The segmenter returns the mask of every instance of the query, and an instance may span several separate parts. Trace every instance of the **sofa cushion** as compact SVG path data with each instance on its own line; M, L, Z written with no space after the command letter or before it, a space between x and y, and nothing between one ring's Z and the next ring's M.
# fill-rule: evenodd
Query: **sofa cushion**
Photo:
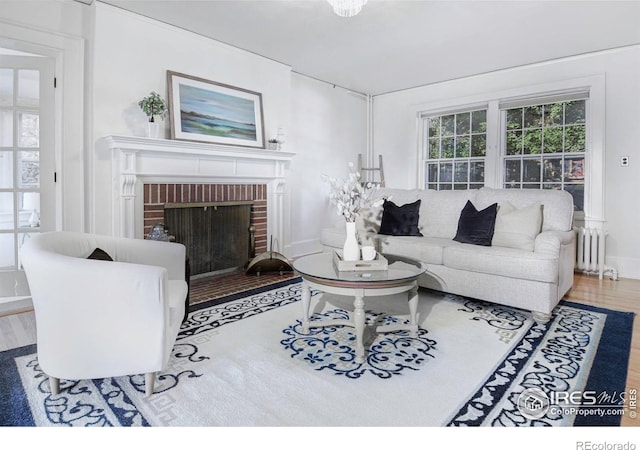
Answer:
M418 237L394 236L379 235L376 237L379 247L383 253L400 255L415 258L427 264L439 265L443 265L443 252L446 247L455 246L460 246L461 244L450 239L444 238Z
M493 246L516 248L529 251L533 251L536 236L540 233L542 222L542 206L540 202L535 202L526 207L518 209L509 202L504 202L499 204L492 243Z
M497 202L482 210L478 210L471 201L467 201L466 205L460 213L457 232L453 239L458 242L484 246L491 246L495 225L497 210Z
M462 244L458 246L449 246L444 248L443 257L444 265L451 268L474 272L485 273L513 278L552 283L558 283L558 260L556 256L503 247L485 247L466 244Z
M502 203L507 201L517 208L522 208L530 205L535 202L539 201L542 205L542 212L543 218L542 231L552 230L563 231L568 231L572 229L573 223L573 213L574 209L572 196L568 192L560 190L495 189L484 187L479 190L474 203L478 208L483 208L495 202Z
M418 228L420 200L399 206L392 201L385 200L383 204L383 211L379 234L397 236L422 236Z
M420 230L424 236L452 239L456 235L460 214L465 205L468 200L474 201L476 195L479 190L463 190L445 191L423 190L420 194L421 203L419 225Z

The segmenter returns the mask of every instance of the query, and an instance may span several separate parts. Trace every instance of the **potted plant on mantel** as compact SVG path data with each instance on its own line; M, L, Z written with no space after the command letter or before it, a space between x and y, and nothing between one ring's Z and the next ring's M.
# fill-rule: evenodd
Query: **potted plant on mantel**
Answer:
M155 117L158 116L162 119L164 119L168 112L164 99L156 92L152 91L149 95L138 102L139 106L148 117L147 137L154 138L158 138L159 130L159 124L155 121Z
M277 139L273 138L274 139L269 139L267 143L267 149L272 150L279 150L279 146L280 142Z
M277 130L277 136L274 138L268 140L267 145L267 149L274 150L281 150L284 143L284 135L283 128L279 127Z

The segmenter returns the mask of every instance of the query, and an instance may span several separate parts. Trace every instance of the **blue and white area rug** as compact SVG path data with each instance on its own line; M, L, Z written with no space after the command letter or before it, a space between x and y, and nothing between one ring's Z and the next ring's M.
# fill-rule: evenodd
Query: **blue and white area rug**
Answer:
M158 377L155 395L144 397L144 375L93 380L61 380L61 394L50 395L48 380L39 368L35 345L0 353L0 425L73 426L537 426L618 425L622 414L636 413L625 404L625 383L634 315L561 302L548 325L536 325L527 312L427 290L420 292L420 331L415 339L403 331L378 335L375 326L408 319L408 308L405 296L367 299L366 362L355 363L352 328L337 326L302 331L299 278L260 290L237 295L223 304L199 304L183 325L167 370ZM313 319L345 317L353 300L315 292L312 301Z

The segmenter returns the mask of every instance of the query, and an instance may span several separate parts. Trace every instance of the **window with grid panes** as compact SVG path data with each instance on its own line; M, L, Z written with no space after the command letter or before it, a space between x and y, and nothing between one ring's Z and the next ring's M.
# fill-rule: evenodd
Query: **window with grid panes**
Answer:
M423 148L424 188L438 190L467 189L475 189L484 186L485 170L487 119L487 109L482 109L442 115L435 115L423 118L425 140Z
M504 188L541 189L562 189L572 193L575 211L584 211L584 201L586 136L586 100L572 100L507 109L503 111L505 127L504 133L503 184Z

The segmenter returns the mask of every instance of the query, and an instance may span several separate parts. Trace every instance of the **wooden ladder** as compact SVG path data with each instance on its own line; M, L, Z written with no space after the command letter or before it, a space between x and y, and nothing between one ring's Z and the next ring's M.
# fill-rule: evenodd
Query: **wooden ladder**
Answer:
M379 155L379 167L363 167L363 159L362 154L358 154L358 170L363 176L365 179L365 182L370 182L378 185L381 187L385 187L385 184L383 168L383 159L382 155ZM375 179L377 177L375 176L377 172L378 178L377 182ZM366 177L364 177L365 173L367 173ZM368 175L371 172L372 176Z

